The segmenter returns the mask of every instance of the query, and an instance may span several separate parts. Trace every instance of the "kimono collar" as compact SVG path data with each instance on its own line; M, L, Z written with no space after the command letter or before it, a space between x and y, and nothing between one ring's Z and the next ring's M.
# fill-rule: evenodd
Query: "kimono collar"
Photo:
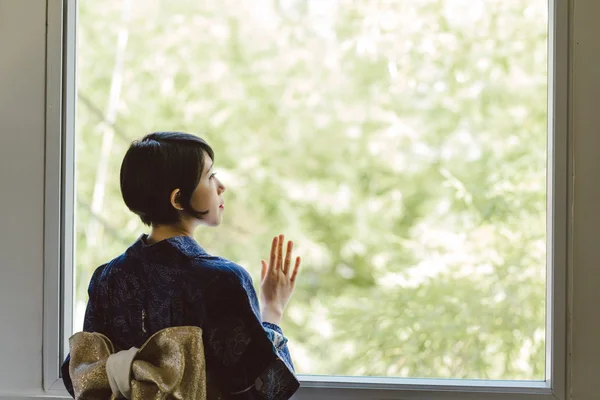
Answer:
M167 253L175 251L181 253L189 258L208 255L208 253L192 238L188 236L178 236L169 238L156 243L150 244L147 243L148 234L142 234L134 245L138 250L145 252L157 251L161 253Z

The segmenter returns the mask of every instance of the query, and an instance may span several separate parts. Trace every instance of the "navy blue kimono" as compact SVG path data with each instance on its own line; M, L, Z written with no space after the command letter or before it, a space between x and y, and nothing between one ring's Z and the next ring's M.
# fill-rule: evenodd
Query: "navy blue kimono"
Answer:
M285 338L281 329L276 325L261 321L258 299L250 276L246 270L233 262L207 254L192 238L185 236L175 237L150 245L146 243L147 235L143 235L121 255L108 263L97 268L91 279L83 330L87 332L99 332L108 337L118 349L138 348L155 332L172 326L197 326L202 328L208 376L218 386L223 398L242 399L289 399L299 386ZM69 356L62 365L63 381L72 396L73 392L69 371Z

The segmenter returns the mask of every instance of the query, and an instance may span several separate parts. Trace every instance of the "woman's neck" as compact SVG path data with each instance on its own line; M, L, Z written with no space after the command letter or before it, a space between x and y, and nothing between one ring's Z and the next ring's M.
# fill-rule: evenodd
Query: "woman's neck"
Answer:
M193 237L191 230L185 228L180 226L172 225L159 225L155 226L153 225L150 232L149 236L147 238L147 242L150 244L156 243L169 238L181 236L186 236Z

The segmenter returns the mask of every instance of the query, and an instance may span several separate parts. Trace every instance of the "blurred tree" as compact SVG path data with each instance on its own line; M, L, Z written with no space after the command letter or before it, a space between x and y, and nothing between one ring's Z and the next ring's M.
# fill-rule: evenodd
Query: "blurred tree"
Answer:
M134 3L130 20L122 22L123 2L116 0L80 2L79 33L79 96L77 144L77 302L83 304L90 275L97 266L120 253L146 229L124 206L119 192L118 175L121 160L130 141L154 130L183 130L203 135L216 150L216 165L229 190L223 227L198 231L197 239L207 250L240 263L257 278L261 259L267 256L271 237L281 231L297 242L297 252L304 257L302 276L283 325L300 373L316 374L505 379L544 379L545 336L546 56L547 2L540 0L420 0L411 2L384 0L147 1ZM121 94L112 119L107 117L119 31L129 30ZM107 163L108 178L104 184L105 199L100 213L92 207L95 179L107 126L116 134ZM89 241L85 227L92 222L98 226L95 242Z

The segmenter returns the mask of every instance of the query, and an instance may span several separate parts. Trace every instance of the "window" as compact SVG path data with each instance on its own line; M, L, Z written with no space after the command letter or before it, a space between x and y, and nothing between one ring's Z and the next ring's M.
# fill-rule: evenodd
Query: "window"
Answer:
M62 85L49 79L49 103L63 106L62 118L49 112L48 150L48 182L58 182L60 190L47 187L47 238L58 229L57 240L47 239L47 313L59 314L62 321L48 328L47 343L58 342L47 349L46 375L52 377L71 333L81 329L88 281L94 269L123 251L145 230L138 218L127 211L119 195L118 174L122 157L130 141L154 130L184 130L202 135L215 149L219 174L228 186L226 216L222 228L199 230L196 238L210 252L224 256L246 267L256 277L272 235L282 231L295 240L304 259L301 281L283 323L303 386L299 398L340 394L344 399L372 395L357 388L377 389L377 397L404 395L418 398L461 398L463 392L489 393L499 399L505 393L563 398L567 182L566 105L566 2L482 0L356 1L340 0L216 1L140 1L66 2L49 6L49 44L63 49L60 59L49 58L49 76L64 76ZM49 378L47 388L58 385Z

